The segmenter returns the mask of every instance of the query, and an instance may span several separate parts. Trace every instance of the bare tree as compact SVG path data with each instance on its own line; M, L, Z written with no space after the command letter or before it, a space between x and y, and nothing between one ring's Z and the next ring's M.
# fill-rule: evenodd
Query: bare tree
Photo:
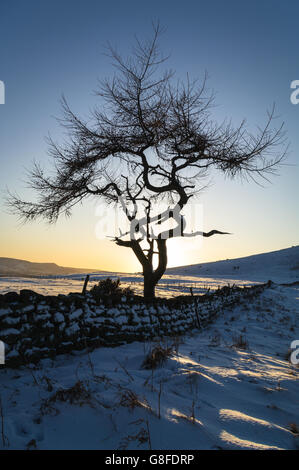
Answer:
M69 138L67 142L60 145L49 139L50 152L54 160L54 176L46 176L39 164L35 164L30 173L29 183L38 193L38 202L27 202L14 195L10 195L9 204L24 220L43 218L54 223L62 213L69 215L73 206L89 196L100 197L108 203L119 204L125 212L130 225L129 231L119 233L114 239L117 245L131 248L142 266L144 278L144 296L148 299L154 298L156 285L163 275L167 266L167 239L172 237L201 235L205 237L227 233L219 230L186 232L186 221L181 211L195 194L199 192L210 170L214 168L232 177L239 175L256 180L274 172L286 153L280 148L284 141L283 124L277 129L273 128L274 109L270 112L263 128L258 128L256 135L250 133L243 122L236 128L226 122L217 125L210 116L214 97L207 93L205 78L201 84L188 78L184 82L175 80L174 72L163 68L167 58L161 55L158 44L158 39L161 32L159 25L154 25L152 40L141 42L137 39L131 56L125 60L112 46L107 47L116 71L114 76L101 82L97 91L104 104L92 110L92 125L75 115L64 97L62 101L63 115L60 123L66 127ZM158 230L161 224L174 219L177 224L176 229ZM161 213L155 212L162 200L168 201L169 208ZM153 262L155 254L158 258L156 269Z

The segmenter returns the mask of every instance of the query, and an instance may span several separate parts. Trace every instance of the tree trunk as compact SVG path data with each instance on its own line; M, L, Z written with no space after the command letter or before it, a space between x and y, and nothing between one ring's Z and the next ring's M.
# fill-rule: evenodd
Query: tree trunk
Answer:
M145 300L151 300L155 298L155 288L158 282L161 278L165 272L167 265L167 254L166 239L158 239L157 242L158 252L159 256L159 260L157 270L153 271L151 262L150 267L146 266L143 267L144 281L144 296Z
M156 283L152 273L151 275L144 275L144 299L147 300L151 300L155 298L155 289Z

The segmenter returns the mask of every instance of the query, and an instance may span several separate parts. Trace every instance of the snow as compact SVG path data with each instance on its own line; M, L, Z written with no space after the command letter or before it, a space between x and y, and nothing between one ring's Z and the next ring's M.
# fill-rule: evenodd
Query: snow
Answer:
M208 289L213 290L226 285L248 286L258 283L265 283L270 279L277 283L288 283L299 281L299 246L268 253L241 258L168 269L156 288L157 295L164 297L171 297L180 294L190 295L190 287L192 286L194 294L202 294ZM13 291L18 292L22 289L29 289L44 295L68 294L70 292L82 292L86 273L81 273L64 276L51 276L31 278L15 277L0 277L0 294ZM142 282L143 278L140 274L110 273L97 272L89 273L90 279L88 286L89 289L103 279L109 277L113 279L120 278L122 287L130 286L137 294L142 294L143 287Z
M235 277L238 281L250 279L253 282L266 282L270 279L275 282L290 282L299 280L299 246L293 246L293 247L272 252L249 256L244 258L224 260L216 262L205 263L200 265L193 265L169 269L167 273L175 272L176 275L209 277L218 278L226 278L232 281Z
M289 286L274 284L248 304L244 299L235 307L225 308L215 321L200 331L194 330L180 337L153 341L136 342L112 348L99 348L89 352L83 351L42 360L37 366L29 366L14 370L0 366L0 392L4 429L0 433L0 449L151 449L155 450L202 449L299 449L299 437L295 430L299 428L299 397L298 366L289 361L291 342L299 339L299 314L298 309L299 289L294 270L290 269L296 260L296 249L287 264L281 265L282 259L273 261L278 268L276 280L293 282ZM143 369L142 365L147 353L158 344L171 348L171 354L163 364L152 370ZM241 285L245 281L256 282L256 275L249 268L246 276L244 261L239 260L240 269L236 277ZM210 275L211 286L228 279L215 275ZM166 309L161 313L166 319L172 314ZM264 276L271 268L264 263ZM19 334L17 330L11 329L11 334ZM121 307L118 322L122 321ZM56 321L63 321L62 315ZM215 264L213 269L221 269Z
M78 309L76 310L72 313L70 315L70 319L76 319L80 318L83 314L83 310L82 309Z
M19 330L12 328L8 329L6 329L2 332L4 336L5 335L18 335L20 333Z
M64 323L64 317L61 313L57 312L55 315L55 321L58 323Z
M0 374L0 386L4 420L5 449L26 449L31 441L37 449L149 449L148 435L153 449L295 449L299 439L291 430L291 423L299 424L298 368L286 360L291 341L299 337L297 301L299 294L298 286L274 286L268 289L250 305L242 304L231 310L227 310L211 325L200 332L195 331L177 340L165 338L163 347L174 345L173 352L164 365L152 371L141 368L145 356L154 343L134 343L114 348L101 348L89 353L84 352L59 357L54 360L44 360L36 367L17 370L1 369ZM75 400L54 399L58 391L71 389L79 380L82 384L82 394ZM136 407L125 406L129 391L136 395ZM239 348L237 340L241 335L247 344L245 349Z

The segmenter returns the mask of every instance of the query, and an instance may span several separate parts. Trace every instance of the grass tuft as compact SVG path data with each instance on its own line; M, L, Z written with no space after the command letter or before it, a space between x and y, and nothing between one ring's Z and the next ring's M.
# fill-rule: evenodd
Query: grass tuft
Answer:
M163 347L162 345L158 345L151 349L150 351L145 358L142 364L142 368L147 369L147 370L154 369L163 365L166 361L173 353L173 349L170 347Z

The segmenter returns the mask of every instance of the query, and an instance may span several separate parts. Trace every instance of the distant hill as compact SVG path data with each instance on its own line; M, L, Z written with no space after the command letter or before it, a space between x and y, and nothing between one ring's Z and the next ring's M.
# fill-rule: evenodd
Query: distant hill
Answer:
M36 276L59 275L63 275L81 273L87 273L92 272L97 270L81 268L62 267L54 263L39 263L22 260L11 258L0 257L0 276Z
M249 256L241 258L223 260L215 262L203 263L167 269L167 274L190 276L238 279L247 279L264 282L270 279L276 282L287 282L299 280L299 245L276 251Z

